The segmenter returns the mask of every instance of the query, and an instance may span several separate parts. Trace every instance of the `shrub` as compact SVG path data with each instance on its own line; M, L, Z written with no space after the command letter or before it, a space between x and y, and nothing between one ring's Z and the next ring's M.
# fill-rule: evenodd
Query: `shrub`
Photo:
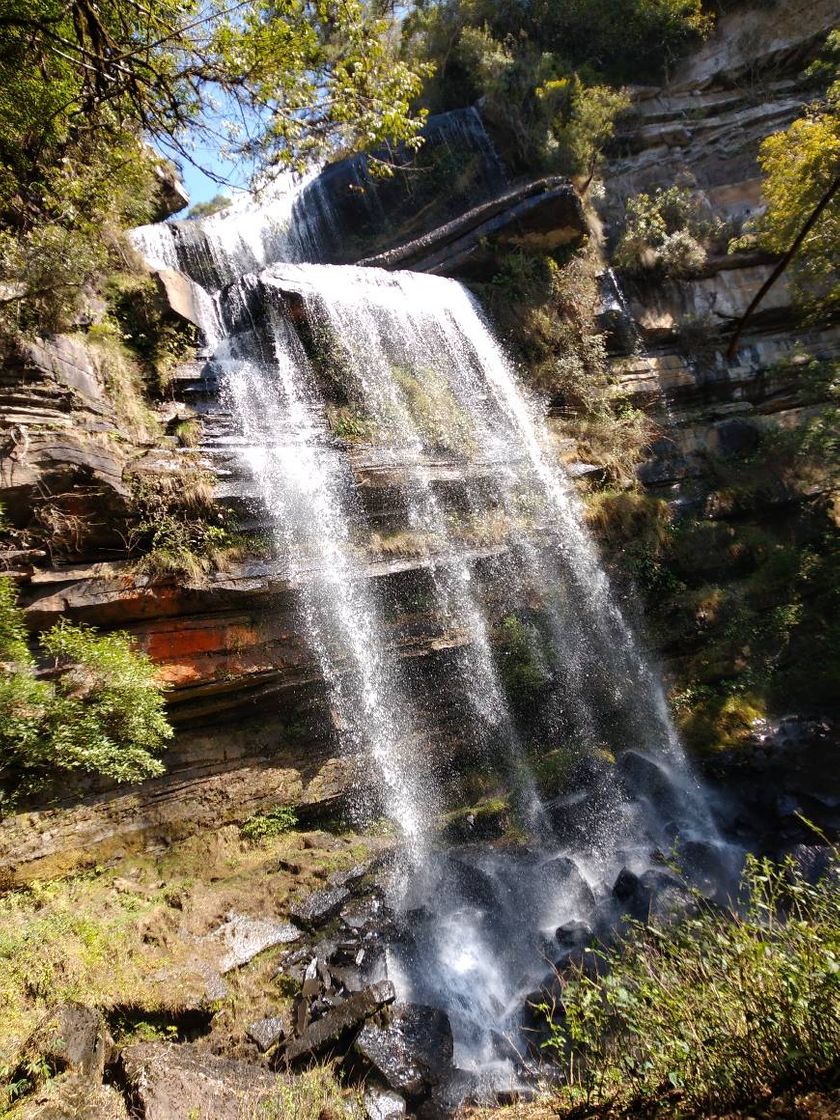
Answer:
M189 210L186 216L189 220L201 219L220 212L231 206L231 198L221 193L216 193L211 199L194 204Z
M24 623L7 578L0 578L0 636L7 661L0 671L0 706L5 714L0 730L0 778L6 797L13 799L47 784L57 771L82 771L101 775L117 782L135 782L164 771L157 756L173 733L164 713L163 691L149 657L135 649L127 635L117 632L100 636L89 628L61 622L40 637L40 648L52 661L52 668L39 671L23 639Z
M294 829L298 823L297 814L294 808L290 806L276 806L263 813L257 813L248 818L242 825L240 830L243 838L252 843L256 844L283 834Z
M668 188L660 188L652 195L642 193L628 200L626 210L626 227L614 255L616 265L627 272L637 274L655 270L674 277L693 275L705 266L707 247L722 234L723 225L710 215L702 197L686 188L676 185Z
M749 856L743 878L744 908L729 912L701 903L698 915L666 930L634 923L625 942L601 954L607 967L594 979L579 971L563 983L559 1009L542 1005L550 1021L549 1051L564 1065L569 1082L560 1092L566 1103L610 1104L619 1115L659 1112L668 1101L679 1115L712 1115L757 1103L783 1090L821 1086L837 1074L840 1053L840 862L835 848L826 875L814 886L806 880L792 858L779 865Z

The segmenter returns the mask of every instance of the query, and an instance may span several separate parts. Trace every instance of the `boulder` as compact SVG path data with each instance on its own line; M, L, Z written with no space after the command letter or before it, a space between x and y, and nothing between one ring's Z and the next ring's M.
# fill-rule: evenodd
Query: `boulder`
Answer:
M344 886L317 891L302 900L295 903L290 909L290 916L309 930L323 924L336 915L350 896L349 891Z
M301 931L295 926L289 923L281 923L272 919L254 918L231 912L226 922L208 935L209 939L221 940L227 950L219 963L219 972L223 975L248 963L261 952L276 945L293 943L301 937Z
M285 1038L286 1032L286 1022L280 1017L266 1017L250 1024L245 1031L247 1035L257 1046L261 1054L266 1052Z
M831 847L823 845L795 844L787 854L793 861L801 875L811 884L818 882L828 871L834 862L833 851Z
M454 894L459 900L480 909L491 910L496 907L498 900L498 890L492 878L482 870L471 863L458 859L450 858L444 866L444 880L442 886L444 892Z
M245 1116L257 1114L275 1095L275 1076L256 1065L223 1058L185 1044L141 1043L126 1047L121 1054L121 1074L134 1112L149 1120L238 1120Z
M363 1028L356 1040L355 1049L382 1077L391 1088L414 1098L426 1095L451 1066L454 1048L452 1032L447 1015L438 1009L418 1004L405 1004L395 1008L390 1022L384 1027L369 1024Z
M635 798L645 798L663 819L679 820L683 815L683 800L679 790L663 767L646 756L634 750L627 750L618 758L616 765L616 769L627 792Z
M588 924L578 921L572 921L562 924L556 931L555 936L559 948L565 952L569 952L583 948L589 943L593 936L593 932Z
M650 868L639 877L625 867L620 873L613 887L613 895L628 916L638 921L665 923L691 910L696 904L689 888L667 872Z
M573 861L567 857L556 857L542 865L540 869L545 888L558 902L562 901L564 909L572 910L578 914L588 914L595 906L595 899L591 888Z
M338 1044L382 1008L395 1000L396 994L392 983L387 980L382 980L351 996L338 1006L328 1011L320 1018L311 1024L297 1037L288 1042L284 1052L286 1061L291 1062L317 1055Z
M403 1120L406 1114L406 1100L392 1090L369 1084L364 1092L363 1103L367 1120Z
M32 1057L39 1056L54 1071L65 1071L100 1081L113 1044L102 1015L97 1011L77 1002L67 1002L54 1008L27 1041L24 1048L24 1055Z

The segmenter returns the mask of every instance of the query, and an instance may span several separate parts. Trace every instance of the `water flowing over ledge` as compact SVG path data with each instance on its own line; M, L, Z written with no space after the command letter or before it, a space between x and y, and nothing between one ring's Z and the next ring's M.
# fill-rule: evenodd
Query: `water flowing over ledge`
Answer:
M154 267L185 270L202 293L196 305L225 402L235 420L241 456L271 525L277 560L297 590L297 622L321 669L337 733L347 754L369 761L368 780L359 784L355 808L361 818L387 814L402 836L402 855L393 877L390 904L398 919L386 966L402 997L443 1009L453 1025L456 1063L499 1087L522 1075L511 1055L524 1019L523 1000L540 980L556 946L555 930L571 922L602 931L618 916L610 889L622 869L641 874L674 847L701 852L705 886L713 890L725 877L727 853L718 841L703 793L687 767L658 679L621 611L585 526L570 480L557 461L539 403L525 391L472 295L456 280L373 268L280 262L293 240L273 241L268 267L250 247L250 218L218 218L212 237L195 237L211 254L172 249L164 229L138 231L137 243ZM438 821L449 806L452 781L436 750L435 697L389 645L389 602L364 576L373 524L357 493L348 443L334 435L336 412L362 432L372 462L405 475L400 502L404 531L426 547L429 608L447 632L460 635L445 682L446 703L462 712L461 753L474 769L496 775L511 797L520 837L516 844L445 849L438 842ZM541 683L540 734L545 752L561 751L572 780L562 794L546 798L539 788L539 750L512 698L497 635L513 624ZM464 546L465 528L493 534L498 553L479 576ZM463 467L457 505L444 499L425 468L441 460ZM707 876L710 859L720 874Z

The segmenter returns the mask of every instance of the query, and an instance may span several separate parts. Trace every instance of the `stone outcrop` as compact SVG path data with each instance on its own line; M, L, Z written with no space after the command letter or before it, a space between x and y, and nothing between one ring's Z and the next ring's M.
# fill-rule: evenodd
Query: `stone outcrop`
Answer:
M182 1045L158 1043L139 1043L125 1048L121 1055L121 1079L133 1108L147 1120L191 1120L195 1116L216 1120L241 1120L243 1115L256 1114L275 1097L275 1077L261 1067L220 1057Z
M458 277L481 277L491 265L497 252L517 248L550 251L580 239L589 231L580 198L569 182L557 178L533 181L510 190L416 240L360 262L364 266L406 269Z

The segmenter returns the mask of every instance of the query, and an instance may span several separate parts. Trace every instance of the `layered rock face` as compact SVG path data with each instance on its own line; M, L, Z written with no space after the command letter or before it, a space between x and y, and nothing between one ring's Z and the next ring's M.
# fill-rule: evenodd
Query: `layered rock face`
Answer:
M624 311L631 318L643 346L613 360L623 391L631 401L655 412L668 429L655 460L645 468L644 479L652 487L667 487L703 473L702 452L734 452L750 426L760 429L768 418L783 425L796 424L805 402L795 367L783 368L786 359L799 350L823 359L836 358L840 344L838 326L805 327L792 308L790 289L784 278L769 292L742 339L734 363L727 362L721 333L738 322L775 263L749 253L710 257L701 274L691 280L637 281L626 285ZM668 87L636 90L632 120L616 143L621 154L611 160L605 173L607 218L618 225L629 197L679 183L703 193L714 215L737 228L761 206L758 148L763 139L796 119L810 95L802 74L837 19L831 0L808 4L793 0L768 12L758 7L725 17L711 40L679 67Z
M45 875L245 817L276 802L298 804L303 815L334 812L347 788L353 764L337 757L336 728L311 654L295 619L294 590L270 559L236 564L197 582L151 580L128 563L121 535L134 474L166 475L182 454L171 439L163 449L125 438L107 392L101 358L78 339L64 338L33 346L4 367L0 387L4 440L0 497L16 525L40 524L39 545L7 555L5 565L20 577L22 596L33 631L64 617L100 627L126 629L161 667L178 736L167 757L168 774L133 791L89 788L71 811L24 814L0 829L0 862L11 879ZM617 339L612 360L624 395L656 416L665 432L643 474L652 492L675 496L674 488L699 483L704 501L714 488L706 477L708 454L742 446L768 420L794 425L807 408L793 368L779 366L798 343L823 358L840 352L840 328L803 329L795 322L785 284L779 284L745 335L735 365L726 364L714 331L738 318L771 266L760 259L736 256L711 260L704 274L690 281L637 284L620 295L620 315L630 327L630 345ZM715 37L680 68L667 87L637 91L635 115L607 172L607 215L619 216L628 197L686 177L722 215L742 217L759 205L757 147L763 138L798 115L806 95L796 77L832 23L834 4L821 0L741 13L725 19ZM414 658L430 704L438 704L435 686L465 635L448 632L422 608L429 559L407 544L383 544L399 527L403 478L360 452L350 458L360 500L382 528L381 539L369 543L369 578L385 585L395 607L387 640L394 657ZM374 263L467 275L480 268L486 233L506 244L552 248L581 234L580 206L566 186L516 193L507 209L481 208L428 237L419 224L392 231L390 243L354 247L355 258L385 251ZM217 477L217 497L250 529L259 529L261 514L230 446L229 415L199 361L178 371L175 396L206 423L199 458ZM442 460L434 466L433 486L455 504L464 478ZM457 748L458 713L437 711L443 751ZM485 539L471 545L476 570L492 560L495 544ZM484 164L482 185L474 202L505 187ZM192 293L169 291L174 308L189 319ZM688 352L687 329L699 323L708 346ZM329 170L333 181L352 182L355 164ZM50 550L51 519L61 547Z

